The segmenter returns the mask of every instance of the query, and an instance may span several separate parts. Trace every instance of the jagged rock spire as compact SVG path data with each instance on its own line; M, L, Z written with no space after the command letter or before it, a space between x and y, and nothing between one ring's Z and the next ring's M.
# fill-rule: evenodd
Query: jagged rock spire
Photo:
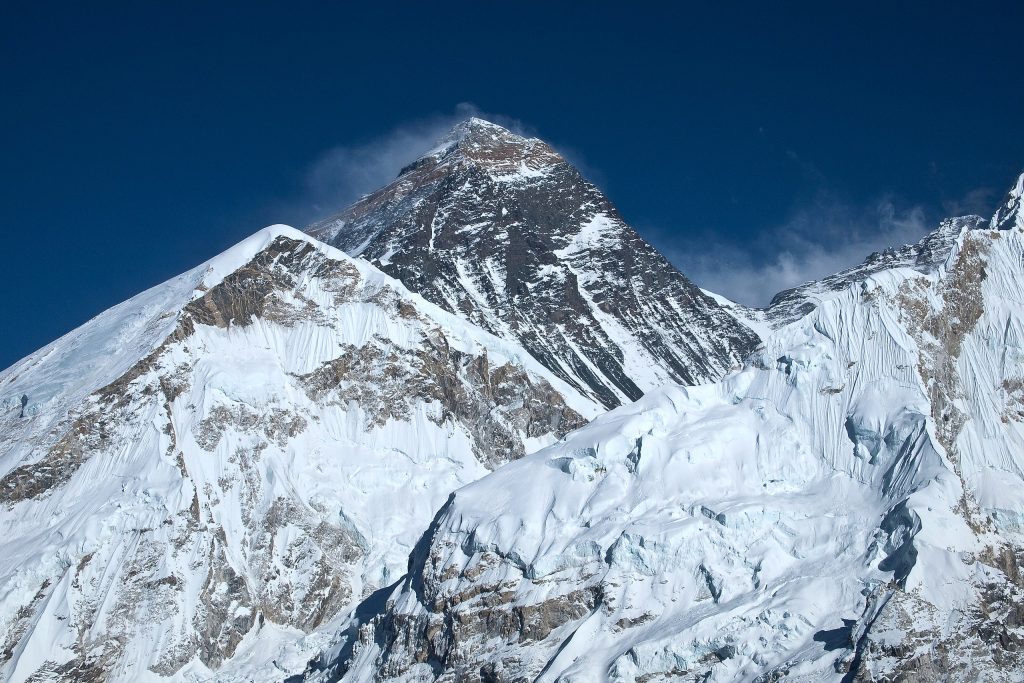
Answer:
M1022 206L1022 196L1024 196L1024 172L1018 176L1015 184L1009 191L991 220L991 228L1001 230L1008 230L1016 227L1024 229L1024 206Z

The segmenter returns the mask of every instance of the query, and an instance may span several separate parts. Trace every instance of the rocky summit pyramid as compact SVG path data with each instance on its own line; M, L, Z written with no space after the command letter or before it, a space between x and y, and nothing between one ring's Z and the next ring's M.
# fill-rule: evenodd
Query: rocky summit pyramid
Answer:
M757 336L686 278L626 223L608 199L550 146L476 117L460 123L432 150L402 170L395 182L363 198L341 213L307 228L312 235L354 256L363 257L429 300L499 336L517 341L557 376L609 408L628 402L668 382L694 384L717 380L757 344Z

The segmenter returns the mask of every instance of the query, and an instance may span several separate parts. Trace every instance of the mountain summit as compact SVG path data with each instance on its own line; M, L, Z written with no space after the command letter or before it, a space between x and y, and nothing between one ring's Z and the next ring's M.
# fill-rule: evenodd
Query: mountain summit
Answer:
M991 220L991 228L999 230L1009 230L1015 228L1024 228L1024 190L1024 172L1018 176L1016 183L1009 191Z
M500 175L509 175L517 172L538 173L551 166L564 162L563 158L543 140L521 136L501 126L480 118L472 117L456 125L442 138L439 146L418 160L433 159L439 154L455 154L462 161L476 164ZM408 167L399 174L404 174Z
M354 256L363 257L431 301L502 337L517 341L557 376L609 408L630 401L667 382L693 384L717 380L759 341L757 336L686 278L624 221L610 201L546 142L521 136L483 119L471 118L455 126L435 148L402 170L398 179L337 215L308 227L307 232Z

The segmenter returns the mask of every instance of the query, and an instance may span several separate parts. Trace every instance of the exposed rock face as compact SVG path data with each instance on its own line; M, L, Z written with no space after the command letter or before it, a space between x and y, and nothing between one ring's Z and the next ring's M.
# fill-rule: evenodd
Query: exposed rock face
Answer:
M867 601L871 608L849 643L850 654L840 662L848 668L847 679L853 681L912 682L968 680L1017 681L1024 669L1024 609L1024 587L1017 572L1017 559L1008 547L998 547L976 556L965 557L962 562L974 572L971 583L965 586L964 595L974 602L955 606L948 611L936 612L933 606L918 596L894 586L883 587Z
M453 494L410 557L409 576L384 599L357 611L340 645L310 669L308 679L439 681L669 680L1018 681L1024 668L1021 561L1024 556L1024 423L1014 408L1024 376L1024 293L1019 286L1024 260L1024 229L993 230L994 224L970 218L947 222L920 244L873 257L863 267L803 289L809 308L781 310L778 326L742 370L711 386L666 389L602 416L561 443L526 457ZM776 300L797 302L795 293Z
M541 438L548 434L564 434L586 423L543 378L534 377L510 362L491 368L487 355L472 356L450 347L442 334L425 334L422 338L423 351L411 357L385 339L376 338L373 345L346 348L341 356L326 363L316 370L299 378L310 399L321 405L344 405L351 401L357 402L367 414L370 425L384 427L390 420L409 420L411 399L435 403L442 408L433 419L439 426L451 421L463 424L473 440L475 453L486 457L485 466L492 468L525 455L523 437Z
M189 282L165 286L162 313L140 310L138 316L159 323L136 345L137 326L127 325L100 335L88 325L0 375L5 394L29 382L52 407L79 391L83 396L70 413L44 408L19 421L17 410L4 412L0 429L0 523L7 551L0 560L0 662L5 680L245 679L274 672L273 659L285 661L330 636L331 625L366 594L394 580L414 542L449 491L586 423L597 409L516 346L510 345L423 301L380 272L289 228L269 229L191 273ZM73 377L47 399L39 387L43 380L93 350L84 347L94 337L113 352L151 347L99 387L94 377ZM46 366L49 358L71 358L56 369ZM147 292L147 307L160 298Z
M629 227L604 195L543 141L520 137L499 126L472 118L456 127L437 148L406 168L392 184L364 198L344 212L308 228L309 233L350 253L367 259L431 301L504 338L517 341L556 375L609 408L637 398L645 392L668 382L691 384L717 380L757 344L757 337L687 279Z

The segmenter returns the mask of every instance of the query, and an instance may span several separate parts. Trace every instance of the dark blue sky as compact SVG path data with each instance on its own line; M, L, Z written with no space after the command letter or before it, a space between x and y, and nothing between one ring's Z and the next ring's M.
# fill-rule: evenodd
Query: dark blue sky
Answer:
M113 3L8 3L0 17L0 71L3 75L0 227L4 237L7 295L0 306L0 367L5 367L109 306L200 262L269 222L300 224L361 188L350 167L378 152L413 155L421 135L454 118L460 102L514 120L577 158L632 223L699 282L757 303L769 289L857 261L873 248L915 237L945 213L989 212L1024 163L1019 2L939 10L936 3L847 3L844 11L807 5L716 3L596 3L386 3L288 3L132 3L132 8L108 9Z

